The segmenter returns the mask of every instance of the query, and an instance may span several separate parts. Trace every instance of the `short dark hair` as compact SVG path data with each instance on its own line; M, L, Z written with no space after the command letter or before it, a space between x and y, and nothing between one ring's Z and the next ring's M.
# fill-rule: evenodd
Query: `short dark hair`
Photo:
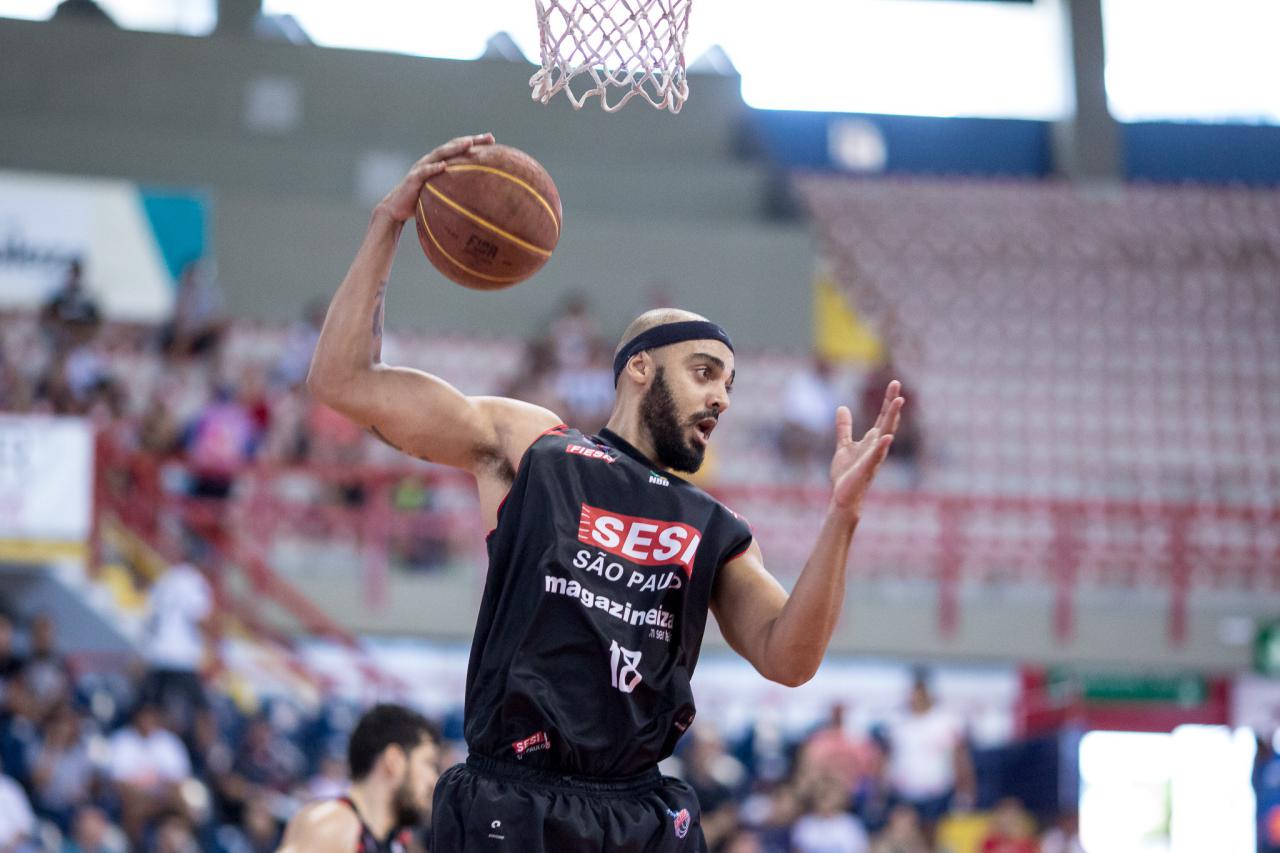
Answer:
M385 703L374 706L361 717L351 735L348 748L348 761L351 777L355 781L363 780L371 771L379 756L390 746L397 745L407 753L425 741L440 743L440 734L436 726L419 713L400 705Z

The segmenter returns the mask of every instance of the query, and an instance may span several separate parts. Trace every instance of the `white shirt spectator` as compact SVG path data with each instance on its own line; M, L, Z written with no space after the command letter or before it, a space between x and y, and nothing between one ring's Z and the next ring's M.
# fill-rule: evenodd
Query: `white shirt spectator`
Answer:
M917 801L943 796L956 786L955 759L956 748L962 743L963 730L959 720L949 712L936 705L921 713L908 713L889 725L889 737L891 746L889 760L889 778L896 792L908 799Z
M811 367L790 376L784 388L781 414L788 423L798 425L813 433L827 433L833 429L835 411L841 401L833 383L819 374Z
M16 846L21 841L34 835L36 824L35 817L29 801L25 793L15 780L7 776L0 775L0 849L9 849Z
M792 834L792 842L794 853L867 853L869 846L868 836L858 818L846 813L828 816L813 814L804 815L795 823Z
M148 601L147 638L148 655L153 666L163 669L195 672L199 667L204 655L204 640L199 626L212 612L212 593L207 581L199 570L188 564L177 564L170 568L153 586Z
M143 736L136 728L128 727L117 732L111 739L111 749L108 772L112 780L150 789L156 788L164 784L180 782L192 775L187 751L178 737L168 730L160 728L153 729L149 735Z

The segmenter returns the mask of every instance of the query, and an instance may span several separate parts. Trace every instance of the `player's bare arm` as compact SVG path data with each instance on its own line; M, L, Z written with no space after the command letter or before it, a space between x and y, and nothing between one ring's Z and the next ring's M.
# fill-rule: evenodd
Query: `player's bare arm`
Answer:
M289 822L277 853L349 853L357 848L360 838L360 822L352 810L335 801L325 801L308 805L298 812Z
M888 452L904 403L897 380L889 383L877 421L858 442L852 437L852 414L846 406L836 412L836 448L831 467L832 495L818 538L790 596L765 568L760 547L754 542L745 553L721 568L713 594L712 609L726 641L767 679L793 687L811 679L819 667L837 623L845 597L847 559L865 495Z
M413 217L417 200L425 181L445 170L450 159L462 155L473 146L493 144L492 134L459 137L435 149L416 163L403 180L374 209L367 233L347 274L331 302L308 376L308 387L319 400L346 415L384 441L409 455L470 471L479 482L483 514L491 524L524 450L539 434L560 422L556 415L539 407L506 398L468 397L442 379L424 371L384 364L381 353L386 288L396 248L405 223Z

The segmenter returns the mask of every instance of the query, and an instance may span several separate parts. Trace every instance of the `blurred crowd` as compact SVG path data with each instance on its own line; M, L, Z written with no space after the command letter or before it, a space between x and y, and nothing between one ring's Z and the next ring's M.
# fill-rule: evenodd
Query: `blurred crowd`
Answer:
M70 662L60 650L57 624L43 614L20 626L0 614L0 851L76 853L190 853L266 853L277 848L284 823L307 801L340 795L347 787L346 740L363 708L333 698L314 711L282 699L247 708L201 678L209 597L194 567L181 567L153 593L152 616L150 650L164 637L173 648L132 665ZM1077 853L1080 849L1072 815L1035 817L1014 798L1001 795L984 804L962 721L933 700L926 674L919 674L901 712L860 734L850 729L838 705L826 723L794 742L760 724L729 742L708 723L696 725L664 770L686 779L698 795L708 847L719 853ZM450 745L444 763L462 758L460 708L440 722ZM428 849L425 829L419 828L419 849Z
M348 467L367 462L380 451L376 442L341 415L311 399L305 388L306 372L324 320L325 303L314 301L281 333L275 350L259 359L229 358L227 343L236 330L226 317L216 277L203 262L191 263L180 278L172 319L157 326L106 322L81 265L74 261L39 311L0 313L0 411L88 416L111 431L120 446L164 457L180 456L196 471L191 491L200 497L223 497L229 492L237 472L254 460ZM608 419L614 395L612 364L614 330L604 330L584 295L568 295L542 323L542 331L528 340L514 370L485 390L543 405L586 432L597 432ZM853 403L857 433L871 426L889 378L901 378L889 357L866 373L851 374L818 355L787 379L765 425L769 434L756 437L775 454L772 470L784 479L821 481L831 456L833 413L837 405ZM900 427L890 458L908 471L903 486L917 483L922 441L917 426L920 400L908 384L911 409ZM715 474L712 460L702 482Z
M269 363L229 366L223 356L229 330L216 280L197 262L182 275L172 321L157 327L105 322L79 263L71 263L64 280L37 313L0 314L0 411L84 415L117 427L117 435L133 447L161 455L182 454L207 475L200 487L207 497L225 492L228 476L253 459L344 465L362 461L370 444L353 424L308 397L305 390L306 372L324 320L325 303L313 301L287 330L281 347ZM503 392L545 405L590 432L604 425L612 404L611 346L602 336L584 298L571 296L545 324L545 332L529 341L520 369L504 383ZM159 361L167 374L149 383L126 373L129 365Z

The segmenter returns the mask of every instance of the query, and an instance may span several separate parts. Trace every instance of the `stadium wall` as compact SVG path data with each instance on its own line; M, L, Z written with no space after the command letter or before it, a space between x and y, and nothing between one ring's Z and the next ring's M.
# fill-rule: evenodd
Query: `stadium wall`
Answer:
M576 289L590 290L598 310L620 326L660 288L681 304L713 314L743 339L774 347L807 347L810 338L808 300L794 298L798 287L807 293L812 250L807 230L765 221L767 168L734 158L745 113L735 77L698 77L687 109L679 117L638 108L607 116L595 108L575 114L564 102L545 107L529 100L526 63L462 62L300 46L227 36L203 39L123 31L77 22L0 21L0 165L12 169L128 178L149 185L192 187L207 192L214 208L212 243L231 312L246 318L292 318L307 299L331 293L354 252L373 201L427 148L457 133L486 131L541 158L560 184L567 213L561 250L533 283L497 298L470 294L448 285L417 257L402 258L395 274L403 302L389 313L390 325L501 334L526 334L551 311L557 295ZM403 251L420 255L410 234Z

